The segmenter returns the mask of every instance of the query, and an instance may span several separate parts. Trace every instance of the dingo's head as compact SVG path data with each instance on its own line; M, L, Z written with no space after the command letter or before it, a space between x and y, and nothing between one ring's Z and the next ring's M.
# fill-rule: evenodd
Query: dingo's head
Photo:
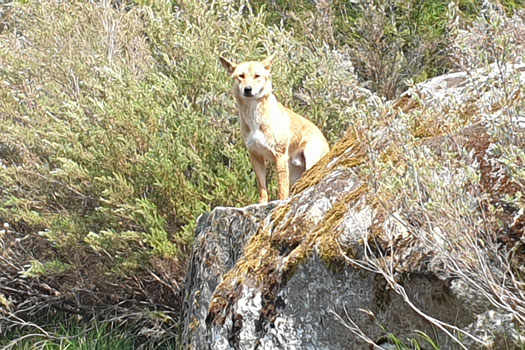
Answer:
M272 91L271 77L270 70L272 62L274 56L272 55L262 61L252 61L235 64L222 57L219 57L221 63L232 77L234 82L233 92L238 99L257 99L269 95Z

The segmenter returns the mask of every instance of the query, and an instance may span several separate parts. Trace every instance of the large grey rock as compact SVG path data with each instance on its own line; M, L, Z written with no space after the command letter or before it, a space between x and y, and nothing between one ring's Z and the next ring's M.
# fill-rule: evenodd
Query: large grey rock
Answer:
M389 332L402 339L415 338L414 330L420 330L431 335L445 349L456 347L453 341L408 306L402 296L390 288L380 274L355 266L327 262L328 251L320 237L322 224L342 199L347 199L360 188L360 184L350 170L339 170L289 201L241 208L217 208L208 215L200 217L185 299L185 315L184 344L191 349L367 349L367 342L348 329L354 327L375 342L382 343ZM438 266L437 257L431 257L423 261L408 257L400 277L408 298L425 313L444 322L450 322L461 328L477 322L477 315L488 311L490 306L485 299L466 284L446 277L437 268L434 272L430 266ZM353 207L348 208L336 229L339 233L339 243L356 256L364 255L361 240L372 224L373 210L358 200ZM406 255L424 256L422 248L415 246L404 251ZM282 208L288 208L278 223L271 221ZM249 252L255 242L259 242L260 252ZM273 245L279 249L272 253L267 252ZM247 261L245 256L251 254L252 261ZM470 348L476 348L477 343L472 342ZM303 255L303 249L313 251ZM294 236L299 231L301 240ZM299 261L290 264L297 256ZM248 264L250 268L238 268Z
M252 278L228 290L231 304L211 315L209 307L217 292L216 288L239 258L239 253L250 237L260 231L261 225L269 225L267 214L277 203L266 206L253 206L242 209L230 208L217 208L210 214L200 219L185 301L185 317L184 344L191 349L366 349L366 343L347 328L352 321L372 340L379 342L386 336L385 329L401 338L414 336L413 330L417 329L429 334L436 334L434 328L422 317L412 310L396 292L389 290L383 278L375 273L352 267L329 267L317 251L296 267L291 277L284 279L276 288L273 297ZM477 322L476 313L482 313L489 309L487 303L464 284L448 281L429 271L420 271L405 274L403 284L410 299L428 314L443 321L465 326ZM346 220L342 224L347 235L362 229L352 220ZM453 348L454 344L442 333L436 339L443 348ZM284 265L290 254L279 257L276 267ZM470 348L476 348L474 342Z
M225 294L216 288L239 259L242 249L253 235L260 233L261 226L270 224L268 213L278 203L272 203L266 206L252 206L241 209L231 208L217 208L208 215L200 218L190 275L188 275L185 308L184 345L191 349L368 349L367 343L349 330L352 322L369 338L379 343L387 337L387 330L401 339L415 337L413 330L420 330L431 335L443 349L459 348L456 344L410 308L399 294L389 288L381 275L363 269L349 266L329 266L317 251L298 265L289 278L283 277L273 294L257 283L256 278L247 274L243 283L239 283L240 279L229 279L236 284ZM475 334L482 335L486 343L494 343L494 336L501 340L508 334L502 331L505 324L497 326L499 321L492 323L483 315L494 313L484 298L461 281L443 279L436 273L429 270L403 273L403 285L410 299L427 314L444 322L450 322ZM210 311L210 305L220 293L229 298L229 304L220 310ZM361 230L353 220L345 220L342 225L346 235ZM282 267L293 252L279 257L275 267ZM479 343L469 340L469 349L481 348ZM508 324L513 324L509 316L501 315ZM491 327L496 327L499 333L491 333ZM515 331L512 336L519 340L519 336Z
M471 243L476 252L461 250L461 242L467 243L462 231L446 234L445 229L460 219L446 213L441 217L434 217L431 225L426 225L425 208L430 202L428 192L435 184L423 184L417 177L412 184L420 192L410 201L397 200L395 208L384 204L386 193L378 194L375 181L386 180L371 173L388 162L369 164L382 157L391 157L405 177L394 174L404 181L414 165L406 155L391 155L396 145L393 140L410 131L400 118L373 130L364 138L355 130L350 132L292 188L292 197L287 200L241 208L217 208L199 219L184 301L184 321L183 344L190 349L352 349L392 348L388 343L390 333L408 345L416 337L422 349L433 348L414 331L425 333L443 349L515 349L523 343L523 333L511 304L495 295L476 268L482 266L490 272L495 283L505 283L505 272L489 265L495 262L491 250L504 249L495 241ZM473 212L481 210L481 200L488 198L495 204L517 188L492 150L497 138L481 123L472 123L453 135L429 137L404 148L414 152L421 148L424 156L443 161L434 178L446 178L450 186L458 182L461 188L470 188L472 181L464 172L475 170L480 178L459 203ZM432 82L420 100L406 94L393 108L414 109L427 101L434 109L449 103L457 109L484 77L469 78L454 76ZM494 213L493 222L504 222L508 247L518 247L523 236L524 212L510 207ZM498 108L486 106L487 96L495 97L499 88L497 84L470 97L473 109L481 111L488 120L498 114ZM454 150L461 150L465 167L457 167L458 157ZM515 298L512 302L520 306L519 291L509 289ZM476 254L487 254L482 265L476 265ZM474 227L468 234L481 234L489 229Z

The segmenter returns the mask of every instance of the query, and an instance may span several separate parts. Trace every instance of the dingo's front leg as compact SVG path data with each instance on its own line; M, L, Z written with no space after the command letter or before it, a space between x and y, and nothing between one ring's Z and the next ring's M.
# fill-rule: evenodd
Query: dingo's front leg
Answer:
M286 153L276 157L276 164L278 180L279 190L279 199L282 200L288 198L289 194L289 173L288 154Z
M258 156L250 152L250 159L256 175L258 185L259 193L259 203L267 203L268 201L267 185L266 180L266 176L267 172L264 158Z

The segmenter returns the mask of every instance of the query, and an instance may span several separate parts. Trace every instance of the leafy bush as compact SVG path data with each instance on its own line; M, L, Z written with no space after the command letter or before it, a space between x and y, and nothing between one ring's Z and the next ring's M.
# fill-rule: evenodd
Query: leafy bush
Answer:
M352 48L352 55L359 77L369 84L370 88L390 99L395 97L406 88L403 81L410 79L419 82L440 74L447 72L450 66L446 50L449 37L448 29L452 20L448 15L448 1L393 1L360 1L356 3L337 1L336 5L345 15L340 17L336 25L337 30L336 38Z
M239 134L235 105L230 92L230 79L218 62L218 54L224 54L234 60L263 57L272 51L278 53L274 69L274 87L280 100L319 124L333 142L350 123L341 112L351 102L346 91L356 82L350 63L322 47L307 47L283 28L265 25L267 12L255 13L245 6L223 1L210 3L186 2L178 4L160 0L144 2L81 2L43 1L9 3L2 7L0 48L0 222L9 224L0 236L0 253L4 258L0 272L0 296L13 317L47 312L51 306L84 315L111 311L126 314L141 307L166 312L172 325L176 323L179 293L197 216L217 205L242 206L256 201L255 179ZM337 84L341 96L325 90ZM32 301L29 309L20 308L28 299ZM317 67L331 67L326 71L317 71ZM125 301L126 309L115 306Z
M523 9L514 13L512 17L505 16L505 7L493 3L485 2L480 10L482 15L472 20L467 28L457 28L453 34L450 49L452 55L455 68L464 71L471 71L485 65L495 63L500 64L509 63L514 64L519 62L522 57L514 54L516 52L525 50L525 46L523 38L525 37L525 30L522 24L525 18L525 13ZM452 11L457 12L461 10L453 7Z
M313 3L309 1L294 2L293 6L288 1L253 1L255 9L269 9L271 14L265 18L268 25L281 25L297 34L296 36L307 46L314 46L320 43L345 50L349 58L356 68L356 72L363 85L375 92L389 99L394 98L407 89L406 80L420 82L432 77L448 72L453 66L454 61L448 49L455 30L462 28L479 14L483 4L470 0L462 0L457 2L416 0L406 1L393 0L385 1L355 1L326 0ZM509 4L509 8L516 8L517 4ZM452 7L458 11L451 11Z

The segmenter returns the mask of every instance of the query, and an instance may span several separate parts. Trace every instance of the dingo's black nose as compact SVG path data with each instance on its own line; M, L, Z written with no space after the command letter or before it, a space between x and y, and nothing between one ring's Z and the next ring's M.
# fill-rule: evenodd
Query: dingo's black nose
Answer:
M252 87L248 86L244 88L244 93L246 96L250 96L252 93Z

